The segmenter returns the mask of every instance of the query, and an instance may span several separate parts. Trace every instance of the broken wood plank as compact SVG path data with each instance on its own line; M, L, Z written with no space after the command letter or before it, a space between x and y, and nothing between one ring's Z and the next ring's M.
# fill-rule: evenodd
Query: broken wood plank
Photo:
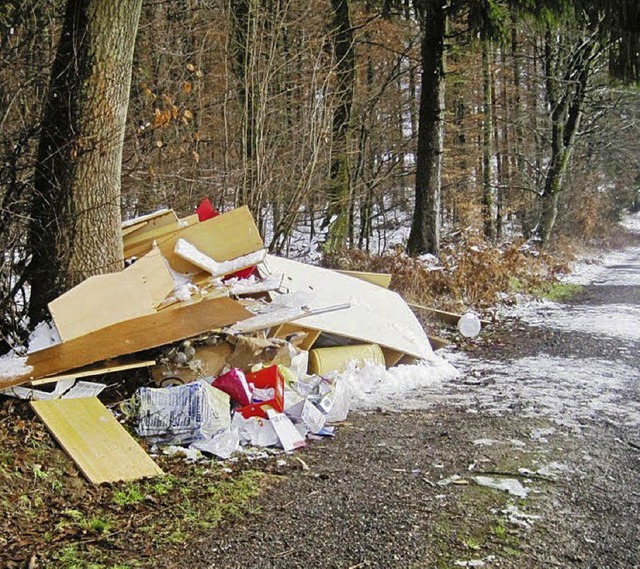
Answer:
M125 258L130 256L143 254L150 250L154 240L173 269L182 273L200 273L202 270L175 254L175 246L178 239L183 239L189 242L204 254L219 262L227 261L253 253L265 247L248 207L243 206L202 222L197 223L182 227L131 246L125 246Z
M399 363L401 359L405 356L404 352L385 347L381 347L385 360L385 364L387 368L393 367L395 365Z
M296 343L296 346L303 350L307 351L311 349L313 345L322 332L320 330L316 330L292 323L284 323L272 329L269 334L270 337L283 338L298 333L305 333L306 335L303 339Z
M451 345L451 342L448 341L438 337L430 335L428 335L428 338L432 348L434 351L445 347Z
M392 275L388 273L376 273L359 271L341 270L335 270L335 272L356 278L382 287L388 289L392 278Z
M205 221L187 227L175 234L169 239L159 244L160 249L174 270L183 273L198 273L202 270L175 254L175 245L179 239L184 239L205 255L218 262L228 261L259 251L265 247L248 207L243 206Z
M462 315L428 307L418 304L409 302L407 303L411 308L424 311L430 313L434 317L444 323L454 327L457 326L458 322ZM480 320L480 323L484 326L491 323L487 320Z
M0 376L0 389L10 387L112 358L134 353L168 344L209 332L248 318L254 315L237 302L228 298L213 298L194 303L183 303L177 307L115 324L80 337L30 354L27 358L25 364L29 370L14 376Z
M74 461L88 480L95 484L110 482L136 480L142 478L163 475L162 471L151 458L117 421L111 412L95 397L31 402L31 406L63 449Z
M62 340L67 341L112 324L154 312L157 307L174 289L174 282L165 261L159 251L155 249L121 272L95 276L91 277L49 303L48 307Z
M124 258L127 259L133 256L142 256L152 249L154 242L162 242L170 239L172 235L184 229L184 228L198 223L197 216L192 216L179 220L175 221L169 224L135 233L123 237Z
M152 231L161 227L169 225L176 224L179 220L174 211L169 209L164 209L150 214L144 215L139 217L122 223L122 236L132 240L132 234L136 233L136 237L147 231Z
M103 363L97 366L85 367L65 373L32 381L29 385L36 386L71 379L76 379L130 370L153 366L157 363L155 359L144 359L146 360L135 361L127 363L118 363L119 359Z

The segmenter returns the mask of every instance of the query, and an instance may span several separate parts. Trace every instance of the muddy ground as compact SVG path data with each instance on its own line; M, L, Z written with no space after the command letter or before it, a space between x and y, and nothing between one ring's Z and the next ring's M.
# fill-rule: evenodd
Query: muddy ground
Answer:
M253 463L229 463L192 473L179 461L157 458L170 479L96 489L85 482L25 404L4 400L0 409L0 485L0 567L108 568L162 567L173 568L454 568L458 567L543 568L640 568L640 359L638 334L606 335L597 327L579 331L553 324L563 316L570 323L597 307L597 318L614 321L636 313L640 300L640 250L630 250L627 261L605 268L612 276L637 273L639 283L615 277L587 287L566 306L540 309L536 326L513 318L496 323L479 338L445 354L461 370L460 378L413 393L388 409L352 412L333 440L316 441L292 455L280 455ZM253 471L268 472L259 481L259 496ZM211 502L225 506L209 518ZM486 487L486 481L512 491Z

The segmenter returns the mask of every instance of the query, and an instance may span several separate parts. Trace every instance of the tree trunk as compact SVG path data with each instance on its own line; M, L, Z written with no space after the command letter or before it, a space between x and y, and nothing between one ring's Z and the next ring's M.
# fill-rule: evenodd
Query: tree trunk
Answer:
M546 175L542 199L542 206L538 229L538 234L543 245L547 244L551 237L558 211L558 203L569 161L576 142L584 109L584 103L594 61L599 53L600 48L593 38L579 36L566 60L561 60L556 39L548 31L545 38L545 73L547 97L551 110L551 149L550 162Z
M350 15L349 0L332 0L334 40L334 49L336 65L336 102L333 114L332 141L332 152L330 172L329 204L324 224L329 226L325 249L330 251L342 248L349 233L351 188L348 154L348 138L355 79L355 62L354 41Z
M438 255L440 242L441 210L441 169L444 133L445 53L444 45L447 19L444 3L437 0L428 0L423 16L423 33L421 45L421 55L422 65L416 169L415 206L410 234L407 247L409 254L416 255L427 253Z
M92 275L119 270L123 264L120 199L122 150L129 97L134 46L142 0L124 0L120 2L107 2L99 0L68 0L62 33L52 71L48 97L44 109L31 208L29 242L32 258L28 271L31 288L30 315L32 325L45 317L47 303L61 293Z
M483 100L483 152L482 169L483 175L482 179L483 191L483 221L484 235L490 240L496 240L496 202L493 181L493 112L490 63L489 59L491 42L486 37L482 41Z

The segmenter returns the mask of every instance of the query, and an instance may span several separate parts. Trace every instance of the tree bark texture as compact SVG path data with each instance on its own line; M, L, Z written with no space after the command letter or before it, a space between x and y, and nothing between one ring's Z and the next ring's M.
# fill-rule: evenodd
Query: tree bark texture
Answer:
M484 235L490 240L496 240L496 205L495 192L493 184L493 110L491 87L492 81L489 61L491 44L490 39L484 38L482 42L483 99L483 158L482 163L483 207L483 221Z
M417 154L416 163L415 205L408 245L408 253L416 256L427 252L438 256L440 241L441 217L441 169L444 133L445 55L445 39L447 18L444 3L434 0L428 0L423 16L423 33L421 45L421 55L422 65Z
M48 97L44 107L31 210L29 245L32 255L28 271L31 288L30 315L33 323L45 317L47 303L61 293L92 275L119 270L123 264L120 199L122 150L130 89L133 52L142 0L124 0L117 2L102 0L68 0L63 28L51 74Z
M329 202L326 221L329 225L329 229L325 249L330 251L342 248L345 244L349 229L351 190L351 179L348 152L348 139L355 80L355 57L349 0L332 0L335 63L336 67L335 104L333 115Z

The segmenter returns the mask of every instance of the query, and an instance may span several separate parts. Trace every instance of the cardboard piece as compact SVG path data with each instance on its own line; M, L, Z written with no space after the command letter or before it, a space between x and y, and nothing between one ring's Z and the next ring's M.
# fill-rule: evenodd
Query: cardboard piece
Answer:
M292 291L308 292L313 295L314 303L320 306L337 305L341 303L351 304L347 309L302 317L295 322L305 327L314 329L367 343L377 344L420 358L428 358L432 353L429 341L421 325L409 307L399 295L376 285L322 268L268 255L264 265L270 272L286 274L282 286Z
M239 368L245 370L249 370L253 365L261 363L267 365L279 364L286 366L290 366L291 362L291 354L288 343L284 340L277 338L265 339L257 337L243 336L228 337L235 346L234 350L231 355L227 358L227 362L230 366Z
M285 414L281 412L277 412L272 409L268 409L267 412L268 417L273 427L284 450L288 452L305 446L306 443L304 438Z
M125 481L162 475L162 471L97 398L64 399L51 401L33 401L31 406L64 450L74 461L88 480L96 485L105 482Z
M170 385L184 384L206 377L216 377L221 373L227 364L227 360L233 349L229 343L225 342L221 342L213 346L205 345L195 345L196 352L192 360L188 366L179 366L171 362L163 363L159 363L150 368L150 374L157 386L164 387Z
M118 322L142 316L154 312L157 307L174 289L174 282L164 260L159 251L155 250L120 272L91 277L49 303L49 309L62 340L67 341Z
M194 303L183 303L173 308L114 324L80 337L33 353L28 356L25 363L29 371L10 377L0 377L0 389L20 384L47 376L57 374L111 358L138 352L175 342L212 331L252 316L240 303L228 298L213 298Z

